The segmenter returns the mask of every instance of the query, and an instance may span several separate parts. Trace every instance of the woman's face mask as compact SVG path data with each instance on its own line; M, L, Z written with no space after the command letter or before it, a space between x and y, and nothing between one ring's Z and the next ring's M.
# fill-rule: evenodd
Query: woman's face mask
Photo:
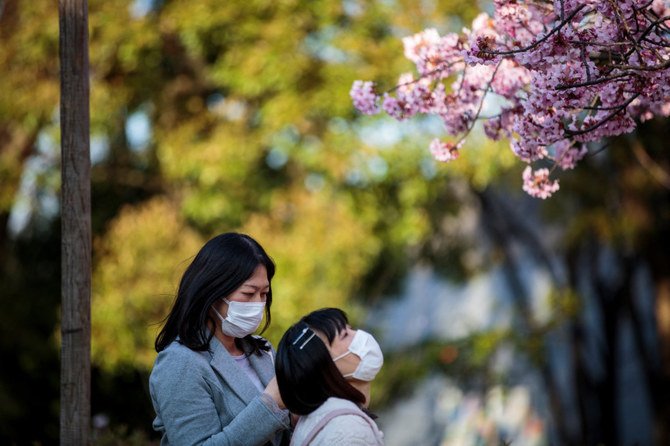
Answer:
M258 265L251 276L236 290L227 298L222 299L228 304L226 317L224 317L218 312L214 306L212 308L221 322L221 330L225 335L237 338L242 338L256 331L263 317L267 298L270 288L270 283L267 276L267 271L264 265ZM231 299L232 296L240 300L235 300Z
M357 356L360 360L354 372L343 374L345 378L352 378L364 381L372 381L380 370L383 364L383 354L379 345L372 335L360 329L356 332L346 352L345 352L333 358L334 363L350 354Z
M217 310L212 307L221 321L221 328L223 333L231 337L242 338L256 331L263 317L265 306L265 302L243 302L231 301L224 299L228 306L227 316L224 318Z

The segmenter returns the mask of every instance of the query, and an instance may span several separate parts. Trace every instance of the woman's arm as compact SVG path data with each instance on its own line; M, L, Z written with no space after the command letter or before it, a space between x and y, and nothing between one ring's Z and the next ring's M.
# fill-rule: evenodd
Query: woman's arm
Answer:
M150 386L153 404L163 423L169 444L182 445L261 445L271 440L275 433L289 427L282 418L283 412L273 409L271 401L264 401L268 396L259 395L255 398L225 426L221 425L218 411L212 396L216 385L206 378L209 364L194 360L193 355L175 351L170 352L164 351L159 356L150 379Z

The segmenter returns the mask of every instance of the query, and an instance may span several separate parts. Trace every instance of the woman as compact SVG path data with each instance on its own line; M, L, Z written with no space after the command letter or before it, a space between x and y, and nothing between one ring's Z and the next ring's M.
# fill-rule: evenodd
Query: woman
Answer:
M292 436L291 445L303 446L334 445L383 445L383 436L367 412L370 382L383 365L383 356L379 346L372 336L361 330L354 330L350 327L345 313L335 307L314 311L302 318L300 322L288 329L279 343L276 364L276 374L281 396L287 407L293 414L300 415Z
M162 435L161 445L230 445L279 445L289 429L289 418L279 393L274 373L273 348L263 337L253 335L265 314L264 331L270 323L270 309L272 301L271 280L275 271L274 263L255 240L244 234L228 233L217 236L206 243L186 270L181 280L174 304L154 344L158 353L150 378L150 391L156 415L153 425Z

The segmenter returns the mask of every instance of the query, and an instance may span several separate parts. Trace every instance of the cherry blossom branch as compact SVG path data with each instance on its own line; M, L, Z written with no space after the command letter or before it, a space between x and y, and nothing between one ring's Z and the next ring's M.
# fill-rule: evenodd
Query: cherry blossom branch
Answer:
M670 174L666 171L657 163L652 159L642 145L639 140L635 140L632 144L633 153L635 154L636 158L642 167L649 172L650 176L667 189L670 189Z
M536 41L532 44L526 47L514 50L502 51L496 51L481 49L481 52L492 55L497 56L505 56L517 54L527 52L535 48L545 41L550 37L557 32L575 16L583 9L584 9L586 5L580 5L567 17L563 20L547 34L540 39Z
M593 46L612 47L627 46L631 44L628 42L605 42L591 41L571 40L567 40L567 42L577 45L588 46Z
M501 65L501 62L498 62L492 74L483 91L483 93L476 112L467 130L458 141L457 146L461 144L467 137L471 132L474 127L477 118L481 112L485 98L491 87L493 81Z
M436 30L426 30L403 40L407 57L415 63L420 76L415 81L403 75L397 85L382 96L376 93L373 82L355 81L350 94L357 108L366 114L377 114L381 109L400 121L419 113L438 116L444 124L446 134L456 137L456 143L435 138L430 144L430 150L436 160L445 162L458 158L460 148L478 121L482 121L485 134L493 141L508 136L514 153L529 166L523 172L523 189L535 197L546 198L558 190L558 181L549 178L556 169L572 169L589 152L585 144L634 131L637 121L670 114L670 4L653 0L644 0L644 4L638 5L638 0L600 0L605 4L592 7L596 0L539 0L535 2L495 2L496 13L491 17L484 13L474 20L471 28L463 36L453 33L440 37ZM497 115L481 116L483 105L491 93L508 102ZM530 164L543 159L551 160L554 164L551 170L544 168L533 170ZM446 84L450 75L457 75L449 90Z
M612 144L608 143L605 143L607 144L604 144L596 150L592 152L590 152L584 157L593 157L597 155L608 148Z
M461 82L460 82L458 90L456 94L456 97L460 97L465 80L467 72L467 65L466 65L463 70L463 72L461 76Z
M618 104L614 106L599 107L601 106L586 106L580 108L583 110L600 111L619 110L624 105L622 104ZM636 93L631 93L634 94Z
M635 75L635 73L622 73L620 74L606 77L578 83L570 84L560 84L556 86L556 90L564 90L601 84L607 82L624 78L630 76Z
M652 22L642 34L637 41L642 41L650 32L656 28L656 26L663 28L663 22L666 20L659 19L659 20ZM626 60L635 50L635 47L634 47L626 53L625 56ZM670 16L666 16L667 18L665 19L670 19ZM661 37L662 38L663 37L659 35L659 37Z
M650 32L656 28L656 26L660 26L660 27L664 26L664 22L670 20L670 14L669 16L665 16L658 19L650 23L646 30L644 31L638 40L641 40L647 36Z
M464 63L463 59L454 61L444 66L444 64L437 68L420 76L416 79L403 83L401 83L386 91L386 93L391 93L403 87L409 86L417 83L423 79L428 78L434 75L442 72L450 68L459 63Z
M664 48L670 48L670 42L664 42L666 43L658 42L654 41L647 38L645 38L644 41Z
M623 16L620 8L616 1L612 0L607 0L611 7L614 12L617 19L622 28L624 34L631 42L636 48L637 42L633 36L629 28L626 20Z
M641 94L637 93L630 98L622 104L614 111L597 123L584 129L573 131L565 128L565 134L570 137L581 135L588 133L598 128L606 123L620 113L634 100Z
M618 66L616 68L623 69L635 70L644 71L656 71L663 70L670 67L670 58L663 63L664 64L649 66L624 65Z
M586 55L586 51L584 46L583 45L580 49L580 53L582 61L582 65L584 66L586 73L587 77L587 81L591 81L591 74L589 66L587 60Z

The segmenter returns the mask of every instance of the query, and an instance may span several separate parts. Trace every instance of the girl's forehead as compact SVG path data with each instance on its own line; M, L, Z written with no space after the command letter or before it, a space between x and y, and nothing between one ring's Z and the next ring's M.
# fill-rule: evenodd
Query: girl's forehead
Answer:
M322 341L327 347L329 346L329 342L327 337L325 333L317 329L313 329L313 330L317 337L319 337Z
M314 330L317 335L324 343L329 349L335 350L346 349L351 343L356 332L348 323L345 328L336 332L334 337L331 343L325 333L317 329ZM346 331L346 337L344 334Z

